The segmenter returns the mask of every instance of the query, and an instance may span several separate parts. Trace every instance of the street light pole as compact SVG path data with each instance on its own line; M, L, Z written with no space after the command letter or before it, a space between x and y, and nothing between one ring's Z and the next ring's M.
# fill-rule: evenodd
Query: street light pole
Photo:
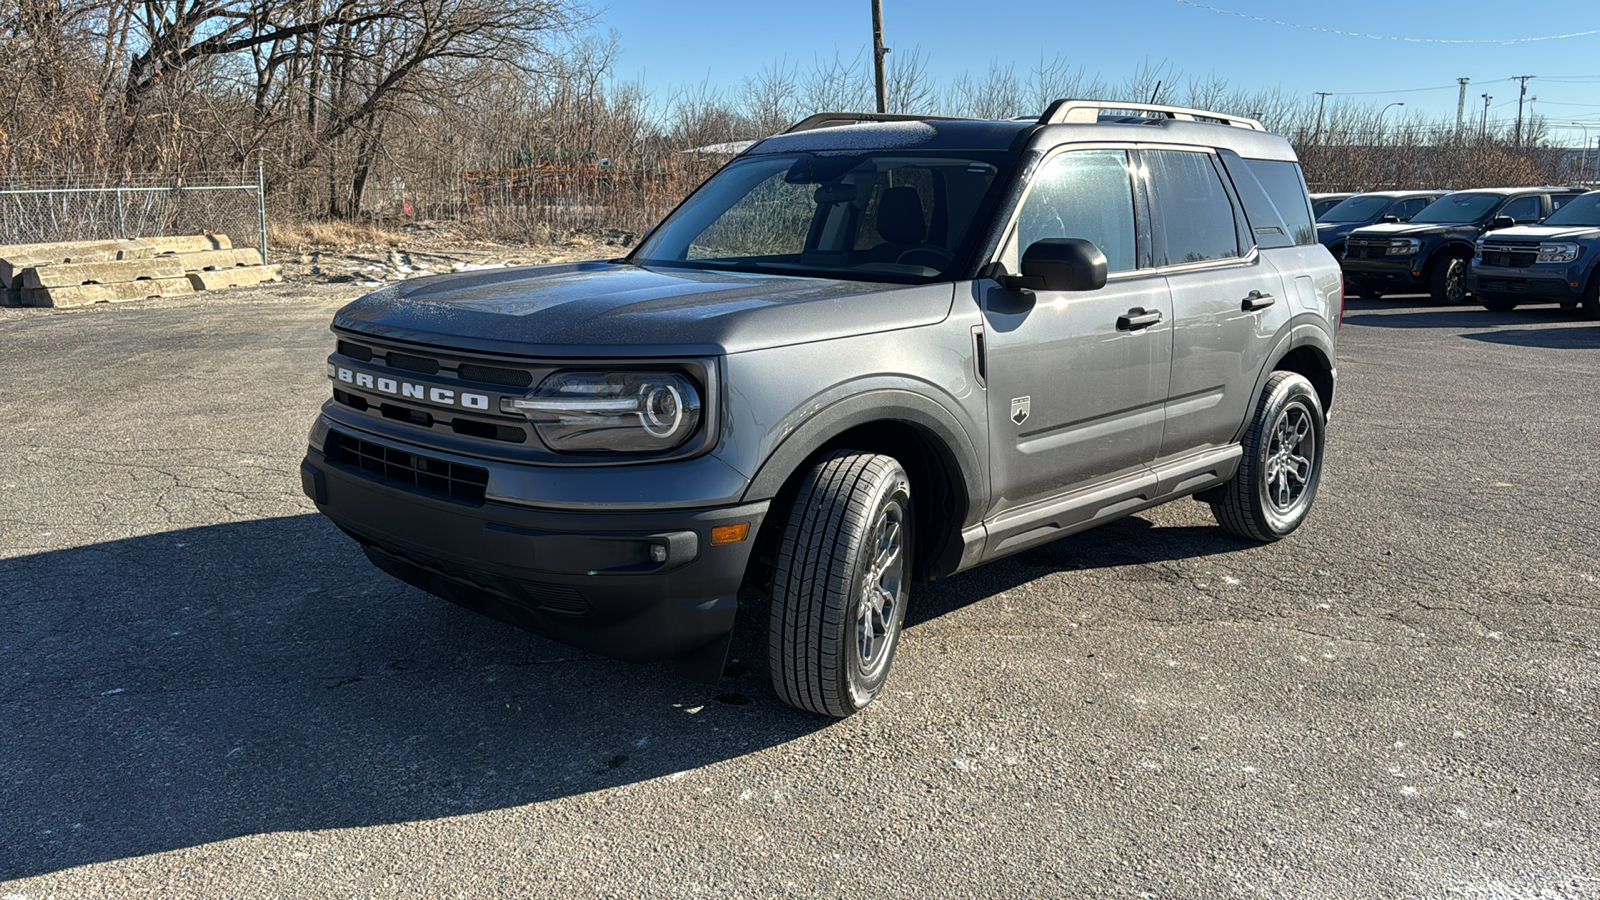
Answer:
M887 101L884 57L890 50L883 45L882 0L872 0L871 5L873 28L873 46L877 113L887 113Z
M1583 153L1580 159L1580 166L1579 179L1580 185L1584 180L1588 171L1589 142L1586 124L1578 122L1569 122L1568 125L1575 125L1583 130L1584 138Z
M1378 130L1378 141L1381 145L1382 137L1382 125L1383 117L1389 108L1397 107L1402 107L1406 104L1403 102L1395 102L1383 107L1378 116L1377 122Z

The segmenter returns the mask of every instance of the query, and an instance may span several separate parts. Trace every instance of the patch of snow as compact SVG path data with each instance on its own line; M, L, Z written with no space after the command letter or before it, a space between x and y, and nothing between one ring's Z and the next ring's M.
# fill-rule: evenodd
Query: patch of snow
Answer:
M102 692L101 696L106 696L118 694L122 693L126 690L122 688L115 688L117 689L112 689Z

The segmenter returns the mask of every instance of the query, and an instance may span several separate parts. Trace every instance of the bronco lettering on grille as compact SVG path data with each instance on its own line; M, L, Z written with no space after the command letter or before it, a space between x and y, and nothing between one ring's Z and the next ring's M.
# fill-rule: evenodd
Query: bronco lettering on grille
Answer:
M487 411L490 407L490 399L488 395L427 386L422 384L401 381L385 377L376 377L370 374L330 365L330 377L348 384L397 397L421 399L444 406L453 406L474 410Z

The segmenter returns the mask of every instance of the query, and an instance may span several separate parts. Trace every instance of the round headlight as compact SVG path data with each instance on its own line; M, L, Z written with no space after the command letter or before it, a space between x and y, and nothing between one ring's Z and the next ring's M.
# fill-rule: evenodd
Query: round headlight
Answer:
M501 410L526 416L541 439L553 451L578 453L663 453L683 445L698 432L701 418L701 396L693 380L676 372L609 372L567 371L551 374L524 398L504 398Z

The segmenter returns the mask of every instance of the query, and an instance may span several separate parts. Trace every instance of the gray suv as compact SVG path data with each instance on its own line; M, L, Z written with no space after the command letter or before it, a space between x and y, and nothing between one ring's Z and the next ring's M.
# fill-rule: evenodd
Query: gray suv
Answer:
M1276 541L1302 524L1318 490L1343 298L1337 263L1317 242L1304 181L1291 146L1253 121L1209 111L1058 100L1036 121L989 121L841 114L818 115L751 147L714 175L623 259L415 279L376 291L338 311L327 371L334 389L313 426L301 476L306 494L386 572L441 597L589 651L632 660L674 660L687 676L720 678L743 585L767 610L771 683L783 701L836 717L864 708L882 688L899 640L912 582L941 578L1183 496L1208 502L1224 530L1254 541Z

